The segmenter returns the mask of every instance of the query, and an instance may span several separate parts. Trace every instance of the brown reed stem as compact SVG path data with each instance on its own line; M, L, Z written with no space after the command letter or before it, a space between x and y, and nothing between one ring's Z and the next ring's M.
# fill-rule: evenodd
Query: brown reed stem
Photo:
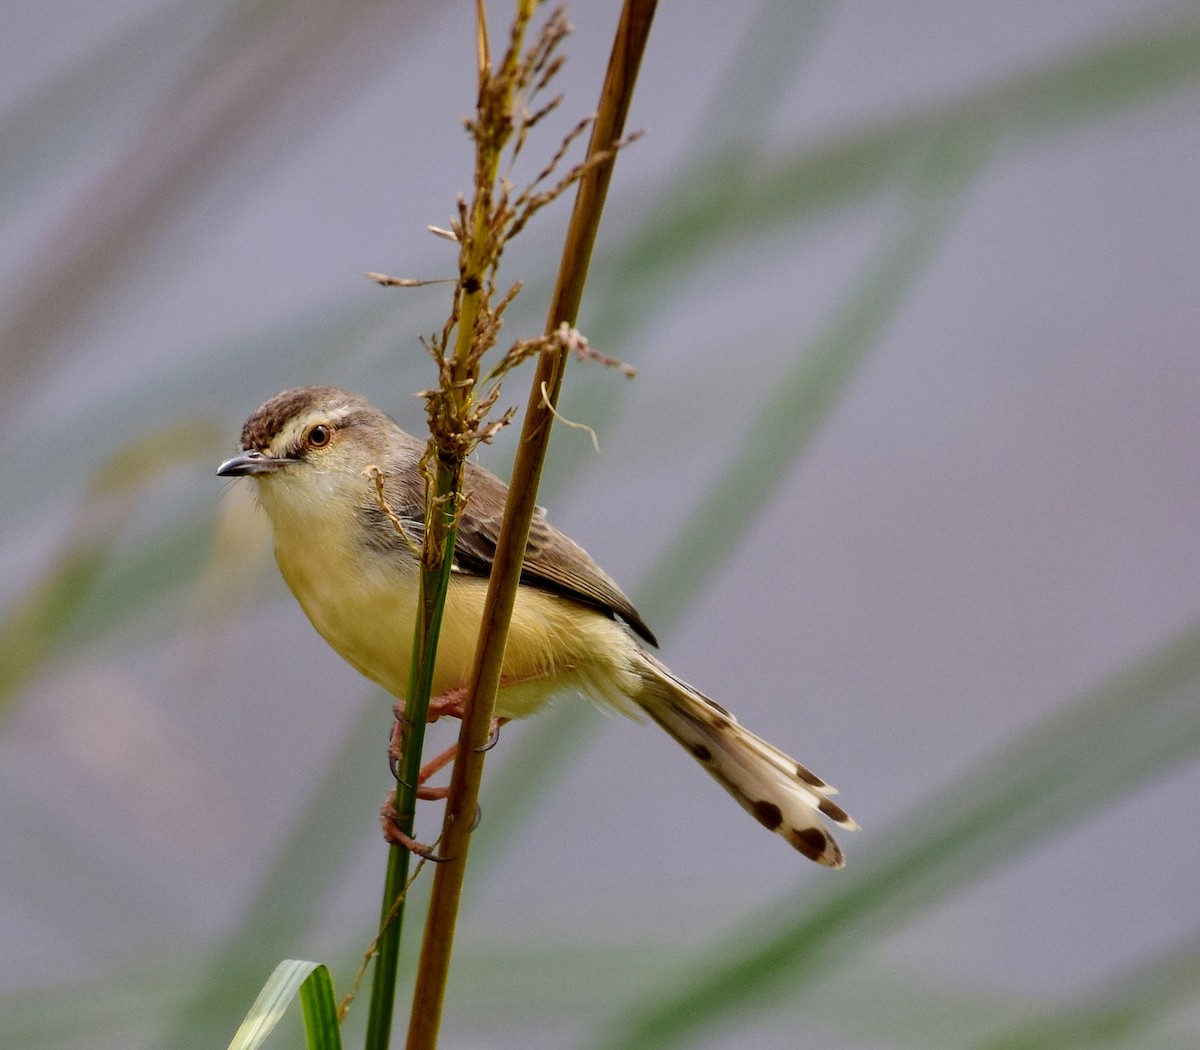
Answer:
M490 726L500 679L503 656L541 474L567 358L566 347L540 354L527 408L491 575L447 806L440 851L451 860L437 866L415 987L407 1043L408 1050L432 1050L436 1047L470 842L470 829L477 804ZM614 161L616 143L621 136L657 0L625 0L588 150L589 158L608 155L585 172L580 181L547 322L548 334L575 322Z

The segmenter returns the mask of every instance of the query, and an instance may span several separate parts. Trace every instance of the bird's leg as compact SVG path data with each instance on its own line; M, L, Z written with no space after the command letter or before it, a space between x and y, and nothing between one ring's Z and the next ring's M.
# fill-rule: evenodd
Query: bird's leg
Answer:
M445 797L446 788L425 788L426 781L452 761L457 751L457 746L452 746L421 767L417 783L418 798L441 799ZM389 745L389 767L395 780L401 781L399 766L402 756L401 742L405 707L402 700L392 706L395 719ZM428 720L431 724L444 714L461 718L462 712L462 701L465 696L465 690L457 689L431 700Z
M381 825L385 840L391 844L405 849L427 860L438 863L451 859L435 853L436 845L426 845L416 840L399 826L399 816L395 810L396 791L392 790L380 812Z
M467 697L467 687L456 687L430 699L426 717L427 722L431 724L443 717L449 717L461 720L464 716ZM393 706L393 712L397 722L403 721L406 709L404 701L397 701ZM493 731L498 723L502 725L509 719L493 719ZM494 739L489 737L488 748L494 745ZM502 678L500 685L504 687L508 682Z
M427 723L432 724L444 716L461 720L464 712L464 707L467 697L467 688L459 686L430 699L426 717ZM405 704L402 700L393 705L394 715L398 721L403 719L405 712Z
M427 717L427 722L432 723L444 716L455 718L461 721L464 715L464 706L467 699L467 687L457 687L430 699Z
M393 790L381 811L381 824L385 840L394 845L398 846L434 863L440 863L453 859L436 853L436 845L426 845L411 837L398 826L398 818L394 808L395 793ZM474 817L468 830L473 832L478 826L481 820L481 808L477 803Z
M462 719L467 692L466 687L458 687L430 699L426 720L431 724L444 716ZM399 781L398 766L401 756L400 746L402 725L405 714L405 705L403 701L398 701L392 706L395 719L389 750L389 764L394 777ZM452 746L422 767L418 780L419 797L441 798L445 795L421 795L420 791L426 780L452 761L457 750L457 746ZM508 722L508 718L492 718L488 740L478 750L489 751L498 741L500 727ZM433 791L441 789L427 789Z
M416 840L399 826L399 816L395 807L397 791L393 788L380 811L381 824L385 840L432 862L439 863L449 859L435 853L436 845L426 845ZM444 799L448 793L448 787L430 787L425 782L451 761L456 753L456 747L451 747L423 765L417 774L416 797L420 799L435 800ZM399 766L402 757L401 744L403 705L397 703L395 712L396 716L389 744L389 767L396 782L402 782Z
M435 800L444 799L448 791L447 787L427 786L426 782L454 760L458 752L458 743L448 747L421 767L417 780L417 798ZM401 757L400 748L400 723L397 721L393 729L389 750L389 766L395 780L401 781L399 762ZM494 747L498 741L500 727L508 722L507 718L500 718L491 720L491 730L487 742L477 750L486 751Z
M449 792L449 787L432 787L426 785L427 780L451 763L457 754L457 743L447 748L423 765L419 771L417 792L418 798L436 800L445 798Z
M381 811L381 822L385 840L433 862L442 862L449 859L436 854L435 847L420 843L400 828L395 807L396 791L393 789ZM416 795L418 799L443 800L448 796L449 788L444 786L429 786L426 781L455 760L459 747L455 743L422 765L417 776ZM431 700L428 720L432 722L445 715L462 719L466 689L458 688ZM395 721L389 743L389 767L395 780L402 783L399 766L402 756L401 744L403 719L405 711L403 701L394 704ZM492 719L488 741L478 750L485 751L490 749L498 742L499 728L509 719ZM477 827L481 819L481 811L477 804L471 830Z

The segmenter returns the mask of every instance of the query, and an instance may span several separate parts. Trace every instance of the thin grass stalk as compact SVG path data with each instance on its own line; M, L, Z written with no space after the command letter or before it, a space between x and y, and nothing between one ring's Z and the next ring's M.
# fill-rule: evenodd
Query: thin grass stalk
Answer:
M400 734L400 775L393 806L398 828L411 839L414 828L420 767L441 622L450 581L457 520L461 501L466 445L437 442L433 458L433 478L427 510L413 659ZM502 153L499 143L481 147L476 158L475 191L469 220L463 231L465 246L455 308L455 346L449 382L459 397L471 397L472 351L477 330L490 252L488 231L492 210L492 190L497 181ZM381 909L381 922L365 1045L368 1050L386 1050L390 1042L401 937L411 855L405 847L391 846ZM477 0L477 62L481 101L486 78L492 75L483 0ZM513 45L506 54L506 62L519 60L521 35L536 10L537 0L518 0Z
M447 504L448 513L434 514L432 520L441 522L442 562L436 566L422 565L418 612L405 716L401 724L401 762L393 809L398 827L411 838L415 824L416 796L441 618L448 590L452 558L445 553L453 549L455 528L451 502ZM381 910L380 929L364 1047L368 1050L386 1050L390 1042L404 910L412 854L405 848L393 844L389 852ZM456 493L454 474L438 469L438 489L448 486L448 495Z
M566 347L539 355L513 471L483 613L477 650L450 788L441 843L444 855L450 858L436 869L414 993L407 1050L434 1050L437 1041L470 842L470 830L477 803L504 653L538 488L567 358ZM547 334L575 323L615 157L615 145L621 137L657 0L625 0L588 150L589 158L607 154L607 159L590 169L579 185L546 327Z

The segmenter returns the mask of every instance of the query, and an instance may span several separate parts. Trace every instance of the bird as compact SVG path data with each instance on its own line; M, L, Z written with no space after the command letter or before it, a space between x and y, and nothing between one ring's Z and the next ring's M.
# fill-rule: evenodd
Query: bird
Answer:
M402 702L408 685L420 577L419 547L424 533L425 481L419 464L427 447L359 395L328 386L306 386L282 391L253 411L241 431L241 452L219 465L218 476L249 479L272 527L274 554L283 579L317 632L344 660ZM557 693L576 692L598 704L658 725L679 744L749 813L805 857L829 868L842 868L845 856L825 821L852 831L859 826L832 798L837 791L789 755L743 727L726 709L678 677L649 650L658 646L656 637L623 591L583 548L551 524L540 506L533 519L503 661L495 714L502 721L530 716ZM434 671L431 710L454 712L464 700L508 488L498 477L468 459L463 475L464 494Z

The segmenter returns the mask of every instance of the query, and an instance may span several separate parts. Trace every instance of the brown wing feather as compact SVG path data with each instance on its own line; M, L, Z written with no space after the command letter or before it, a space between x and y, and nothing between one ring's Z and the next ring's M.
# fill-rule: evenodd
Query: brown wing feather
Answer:
M621 618L645 641L657 647L657 640L630 601L616 584L581 547L549 523L540 507L533 520L522 573L523 583L557 593ZM455 551L456 563L462 570L485 576L490 575L508 487L488 471L468 462L465 483L469 499L459 526Z
M523 584L547 590L623 619L638 636L657 647L656 637L620 588L580 546L549 523L539 507L533 519L521 577ZM464 482L468 500L457 531L455 550L455 568L484 578L491 575L508 486L484 468L468 462ZM424 482L416 468L386 477L385 486L390 506L404 521L410 540L420 544L423 531ZM372 543L391 547L403 541L389 520L364 492L362 511Z

